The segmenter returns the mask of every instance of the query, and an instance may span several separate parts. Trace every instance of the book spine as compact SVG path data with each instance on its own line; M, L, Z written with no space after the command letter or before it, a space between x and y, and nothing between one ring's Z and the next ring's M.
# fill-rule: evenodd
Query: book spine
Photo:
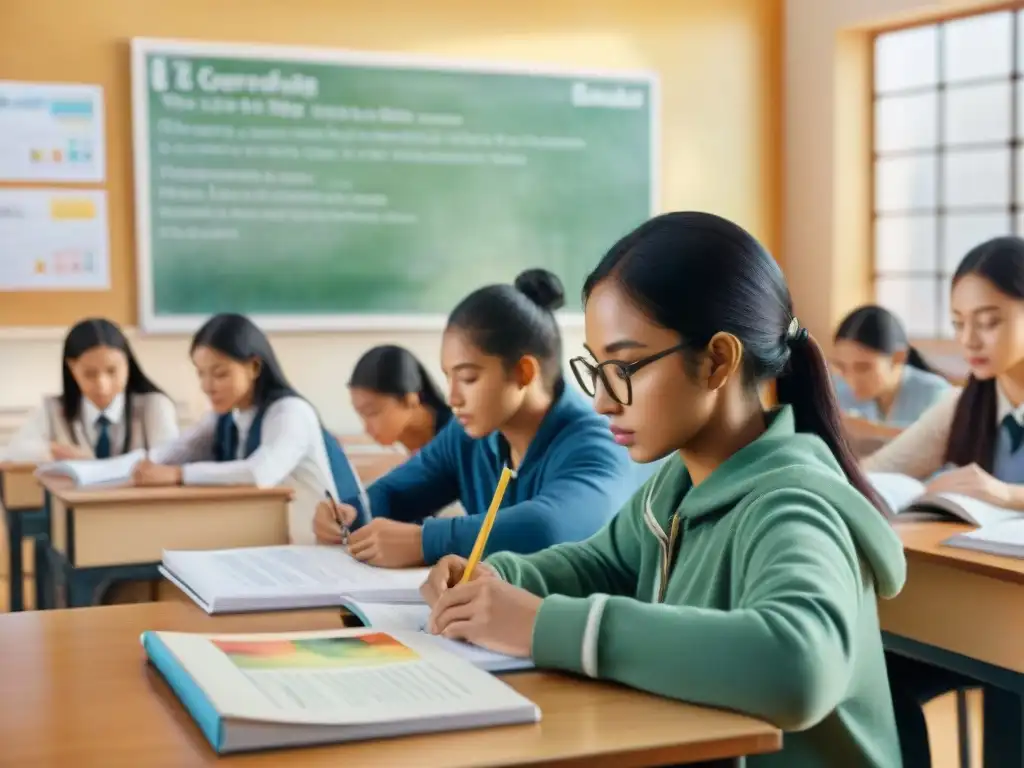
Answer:
M142 644L150 662L161 674L197 724L215 751L221 754L223 742L222 720L214 705L202 689L181 665L156 632L148 631L142 634Z

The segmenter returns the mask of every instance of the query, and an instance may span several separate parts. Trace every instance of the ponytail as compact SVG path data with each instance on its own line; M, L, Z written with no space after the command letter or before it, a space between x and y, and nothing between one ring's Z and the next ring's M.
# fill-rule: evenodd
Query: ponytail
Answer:
M945 462L959 466L966 466L975 463L987 472L991 473L994 461L994 450L999 428L997 423L998 399L995 379L980 380L971 376L959 397L951 426L945 453Z
M908 346L907 351L906 364L917 369L927 373L936 373L935 369L931 367L918 350L912 346Z
M792 407L796 431L815 434L825 442L853 487L868 499L884 516L889 517L891 513L860 467L856 457L846 437L825 356L816 341L808 336L806 329L800 329L790 343L790 356L787 368L775 383L778 401Z
M433 411L438 418L436 420L439 424L447 420L446 416L451 415L451 410L442 391L426 370L422 363L417 360L416 364L420 380L419 396L421 404Z

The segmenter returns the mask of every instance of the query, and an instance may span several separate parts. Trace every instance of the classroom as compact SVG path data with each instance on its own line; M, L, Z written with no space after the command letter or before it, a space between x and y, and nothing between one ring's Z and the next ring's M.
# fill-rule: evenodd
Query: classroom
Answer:
M1024 44L1024 2L1000 0L572 0L522 3L186 0L168 3L0 1L0 355L7 369L0 405L0 766L470 765L1024 768L1024 452Z

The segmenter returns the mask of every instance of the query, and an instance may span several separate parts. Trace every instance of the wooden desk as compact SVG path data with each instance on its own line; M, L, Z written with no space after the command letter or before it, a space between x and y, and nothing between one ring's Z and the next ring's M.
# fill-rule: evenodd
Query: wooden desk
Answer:
M43 489L34 475L36 464L32 462L0 462L0 503L4 508L5 544L7 552L7 563L6 574L9 579L9 607L11 611L21 611L24 607L23 587L25 571L25 545L30 544L33 548L30 555L34 563L33 570L36 574L36 603L38 607L42 594L38 575L40 563L45 565L45 542L39 540L49 535L49 517L45 509Z
M744 716L696 707L610 685L546 673L520 673L506 677L510 684L541 707L543 720L538 724L218 758L158 673L146 665L138 637L143 630L156 629L209 632L306 630L339 627L337 611L324 611L212 617L184 603L157 603L0 616L0 766L73 765L82 768L224 766L417 766L423 768L529 765L623 768L717 760L728 766L738 756L777 751L782 739L776 728Z
M933 522L896 524L909 561L907 585L896 599L879 601L880 619L887 649L971 677L1002 690L986 693L985 722L998 721L999 745L986 745L986 765L1024 765L1024 631L1024 561L944 546L941 542L954 535L972 528L966 525ZM999 763L993 759L988 750L998 755Z
M282 487L264 489L248 486L138 488L133 486L77 488L65 477L42 477L50 512L52 532L49 553L50 576L65 580L69 606L94 605L112 580L155 580L163 549L211 549L286 544L288 540L288 506L293 491Z

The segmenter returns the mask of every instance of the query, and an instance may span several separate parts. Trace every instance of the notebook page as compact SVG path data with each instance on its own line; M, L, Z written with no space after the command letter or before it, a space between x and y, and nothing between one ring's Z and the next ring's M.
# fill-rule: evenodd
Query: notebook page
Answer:
M388 569L371 566L357 561L341 547L293 545L206 551L164 551L163 564L208 601L217 598L255 597L284 594L298 595L345 592L358 599L365 599L364 594L377 595L398 602L420 602L419 589L429 569Z
M355 601L343 596L342 605L354 614L367 627L391 631L403 630L407 631L424 632L430 615L430 608L424 604L417 605L397 604L367 603ZM464 642L425 633L430 642L447 652L452 653L482 669L494 672L534 668L532 660L509 656Z
M136 464L145 457L145 452L140 450L108 459L96 460L69 460L44 463L37 468L37 474L64 476L71 478L77 486L90 486L121 483L129 479Z
M958 506L969 515L972 521L980 527L994 526L1004 522L1023 518L1022 513L1012 510L1004 509L977 499L959 494L946 493L939 496Z
M906 475L895 473L868 473L867 476L870 483L894 513L898 513L908 506L925 491L924 485L919 481Z

